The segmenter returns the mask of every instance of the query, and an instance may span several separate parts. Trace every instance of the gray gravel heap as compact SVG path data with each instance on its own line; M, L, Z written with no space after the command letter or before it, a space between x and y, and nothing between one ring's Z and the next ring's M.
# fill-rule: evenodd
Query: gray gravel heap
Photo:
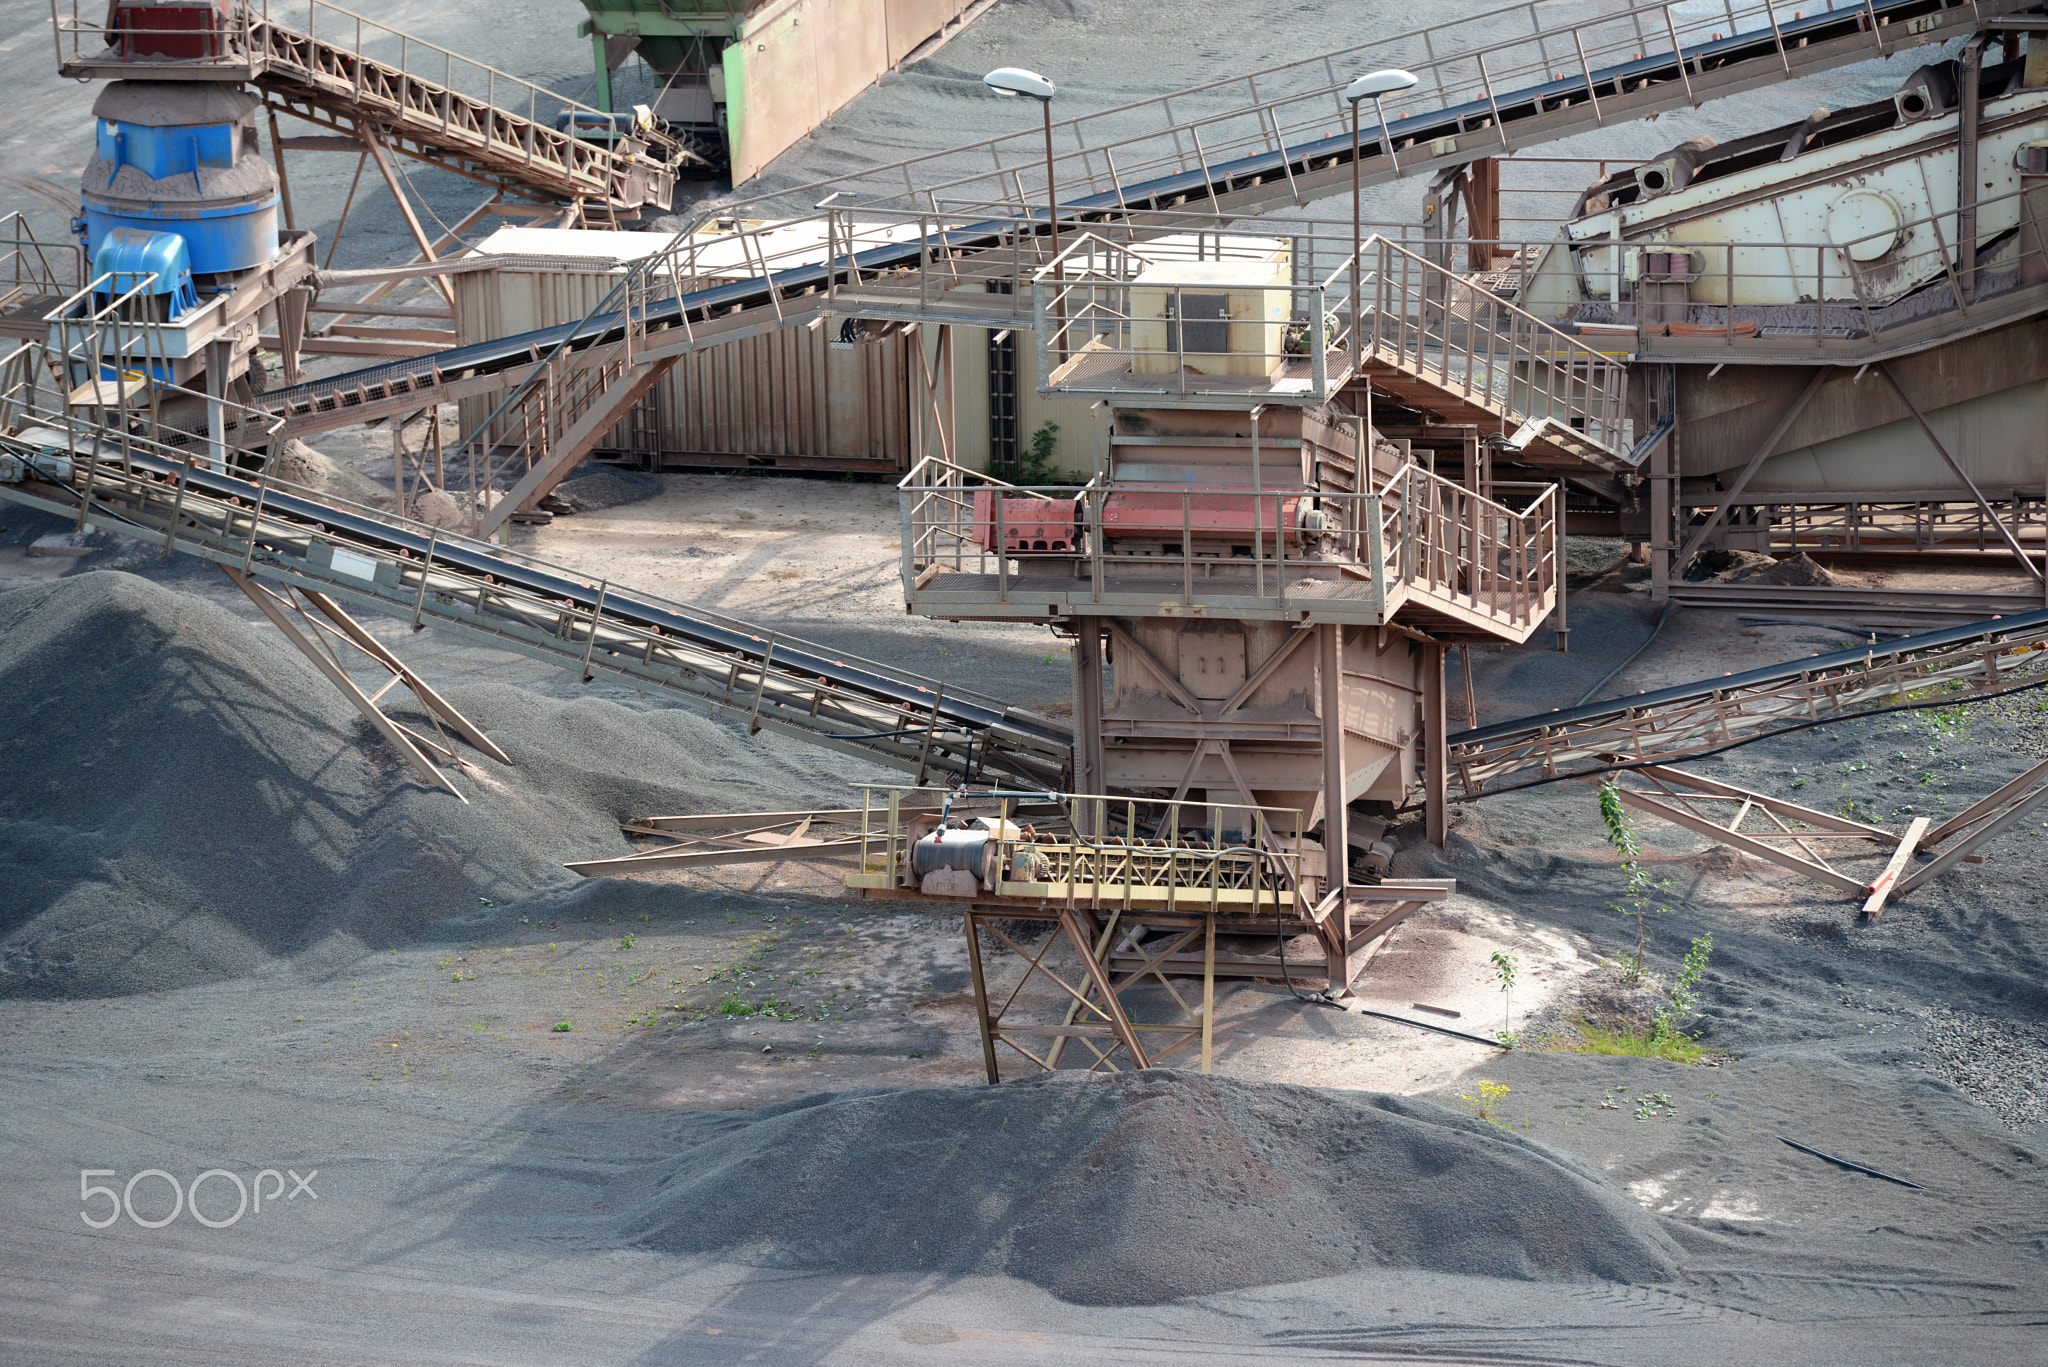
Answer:
M618 821L634 815L788 805L790 793L844 782L796 747L752 746L738 730L676 708L637 708L587 690L564 698L508 684L449 686L447 696L514 758L507 767L466 748L456 783L469 802L425 785L347 702L278 634L195 595L122 573L100 571L0 595L0 694L10 711L0 754L0 996L93 997L172 989L243 975L283 958L312 973L339 971L366 950L401 945L450 915L582 883L561 861L627 852ZM389 696L383 706L423 733L432 725Z
M1074 1303L1133 1306L1382 1267L1551 1282L1601 1278L1643 1284L1673 1277L1677 1250L1654 1219L1576 1160L1506 1130L1405 1098L1151 1070L1073 1080L1041 1076L993 1088L882 1090L825 1095L702 1123L712 1131L663 1168L656 1190L628 1219L628 1237L666 1253L714 1253L759 1265L850 1273L1007 1273Z
M1932 1057L1934 1070L1993 1111L2010 1127L2048 1121L2048 1026L1938 1007L1928 1011L1925 1048Z

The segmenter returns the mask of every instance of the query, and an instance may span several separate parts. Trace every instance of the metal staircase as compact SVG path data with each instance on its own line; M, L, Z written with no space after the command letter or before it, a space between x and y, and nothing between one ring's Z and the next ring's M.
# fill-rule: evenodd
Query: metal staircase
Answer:
M609 127L612 115L320 0L237 0L227 18L212 30L110 30L104 11L81 11L80 0L51 0L60 73L77 79L210 80L254 84L274 109L347 134L350 146L369 136L401 153L508 192L617 211L670 207L678 144L651 129L638 129L612 143L576 137L570 130L580 114ZM162 55L159 47L190 55Z
M1637 464L1627 412L1627 364L1507 302L1475 290L1468 280L1380 236L1366 241L1360 268L1369 314L1361 324L1359 370L1373 388L1446 423L1473 425L1507 435L1517 462L1584 473L1589 465L1610 473L1633 473Z

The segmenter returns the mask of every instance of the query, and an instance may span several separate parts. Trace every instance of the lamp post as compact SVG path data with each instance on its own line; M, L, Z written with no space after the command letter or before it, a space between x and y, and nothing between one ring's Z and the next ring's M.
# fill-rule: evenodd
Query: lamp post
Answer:
M1374 101L1379 121L1379 135L1395 173L1399 173L1382 102L1385 96L1412 88L1419 80L1413 73L1398 69L1386 69L1359 77L1345 87L1341 95L1350 105L1353 250L1351 266L1351 322L1353 369L1358 369L1362 356L1360 293L1362 243L1359 103L1368 97Z
M1046 159L1047 194L1052 254L1056 259L1059 251L1054 175L1054 161L1050 102L1056 92L1054 83L1040 74L1022 68L1006 67L991 71L984 76L984 84L1001 96L1033 98L1040 103L1043 115Z
M1043 117L1047 184L1046 190L1050 239L1051 258L1055 264L1054 335L1046 341L1054 358L1058 356L1063 335L1063 310L1059 299L1060 283L1057 263L1060 251L1055 186L1055 173L1050 102L1056 92L1054 83L1042 75L1023 68L1005 67L988 72L984 77L985 85L1000 96L1033 98L1040 103Z

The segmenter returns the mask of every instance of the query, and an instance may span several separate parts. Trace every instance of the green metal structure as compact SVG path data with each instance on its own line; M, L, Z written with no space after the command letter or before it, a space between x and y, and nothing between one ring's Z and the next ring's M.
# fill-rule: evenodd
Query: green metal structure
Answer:
M593 104L613 112L612 73L637 53L664 83L653 112L686 140L686 145L722 170L731 160L727 137L725 51L742 30L749 0L582 0L590 15L577 31L592 42L596 82Z

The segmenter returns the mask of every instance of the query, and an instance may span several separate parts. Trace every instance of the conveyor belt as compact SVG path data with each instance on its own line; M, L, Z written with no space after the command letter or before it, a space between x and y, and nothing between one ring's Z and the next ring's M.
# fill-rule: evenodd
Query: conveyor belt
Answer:
M1861 6L1822 11L1764 27L1576 73L1427 112L1410 112L1398 121L1394 136L1409 149L1392 161L1379 150L1377 126L1362 131L1361 182L1375 185L1438 164L1454 163L1566 137L1606 122L1639 117L1878 55L1874 32L1888 53L1940 42L2026 8L2018 4L1955 5L1942 0L1868 0ZM1349 132L1110 187L1061 201L1061 223L1102 223L1185 206L1248 214L1295 203L1311 186L1349 186ZM646 322L651 336L768 308L891 270L916 271L933 254L1009 250L1015 236L1046 233L1046 214L1025 206L1008 216L933 231L923 238L869 248L826 264L798 265L653 304ZM266 392L257 402L302 432L329 423L391 390L425 397L451 379L525 370L560 346L577 351L616 338L621 330L617 312ZM1424 154L1446 138L1454 150ZM1245 117L1239 109L1211 121Z
M993 781L1058 789L1069 764L1071 734L1060 724L943 682L550 565L494 546L332 501L294 486L214 472L140 443L124 462L110 444L104 462L92 468L86 524L156 542L266 579L317 590L341 601L513 650L592 677L603 677L761 729L775 730L937 782ZM75 519L87 479L75 472L64 482L0 483L0 497ZM30 457L40 449L0 435L0 449Z
M154 55L125 61L117 49L99 47L106 37L100 17L54 11L61 74L79 78L246 81L260 88L273 107L353 136L367 128L402 153L446 168L466 177L550 200L585 201L619 211L670 207L679 143L645 128L615 144L579 137L556 124L565 113L609 122L608 114L321 0L293 6L294 25L272 17L264 0L244 0L216 34L221 56L180 59Z
M1453 734L1447 740L1452 790L1468 800L1534 779L1598 772L1614 764L1675 760L1738 741L1907 703L1943 704L2048 678L2048 609L1997 618L1673 687L1509 720Z
M1351 77L1384 67L1409 68L1421 79L1414 91L1387 100L1401 175L1503 155L1610 124L1646 118L1837 67L1944 42L2039 6L1938 0L1810 6L1749 0L1531 0L1055 123L1055 164L1062 205L1111 205L1135 211L1180 207L1248 215L1350 189L1350 135L1339 91ZM933 212L948 204L1004 205L1013 210L1043 202L1045 151L1034 124L1014 134L758 196L728 210L759 216L778 200L813 204L830 195L852 209ZM1374 185L1396 174L1376 145L1383 130L1370 122L1361 127L1363 184ZM905 188L877 194L873 186L898 182Z

